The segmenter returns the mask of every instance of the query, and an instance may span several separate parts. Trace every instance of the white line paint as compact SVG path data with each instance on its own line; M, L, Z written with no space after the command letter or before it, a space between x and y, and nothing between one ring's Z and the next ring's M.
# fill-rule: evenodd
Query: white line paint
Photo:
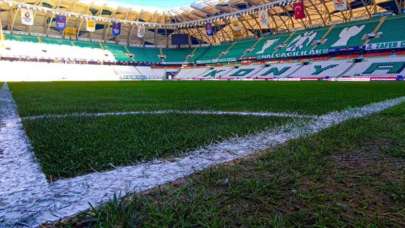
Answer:
M89 208L89 203L97 206L111 199L115 195L122 195L130 193L141 192L192 174L197 171L203 170L209 167L227 162L253 154L258 151L276 146L297 138L310 135L350 119L364 117L384 110L405 102L405 97L393 99L368 105L358 108L353 108L340 112L329 113L318 118L291 124L254 135L241 138L233 138L217 144L210 145L173 160L159 160L126 167L121 167L111 171L90 174L70 179L62 180L47 185L42 183L34 184L34 188L27 185L27 189L22 189L20 193L8 192L13 197L9 201L2 202L0 209L0 223L6 226L12 226L24 224L28 226L37 226L47 221L51 222L74 215ZM7 136L10 143L15 140L21 144L23 157L29 157L28 162L31 166L38 167L35 163L27 141L22 142L26 137L22 130L20 121L12 126L7 124L19 118L15 110L15 105L6 87L0 95L10 100L5 106L6 116L1 119L10 129L3 132L3 138ZM22 169L15 166L9 166L0 159L0 164L6 173L6 168L13 173L15 169ZM38 194L34 194L24 202L24 194L30 195L32 191L38 191L42 187ZM9 187L1 184L0 197L6 197L1 192ZM7 131L17 131L21 133L7 135ZM39 168L33 168L33 172L37 173ZM0 149L4 149L4 145L0 144ZM22 198L17 199L13 194ZM15 151L21 148L14 148Z
M26 220L33 220L36 213L30 213L30 207L35 207L38 199L45 198L45 194L48 190L48 184L46 179L32 153L31 148L17 113L15 105L5 83L0 91L0 227L4 224L8 224L8 220L18 221L22 223ZM8 216L4 217L5 213Z
M116 112L94 113L79 113L61 114L57 114L43 115L23 117L22 120L30 120L51 119L58 118L81 117L94 117L117 116L145 115L151 115L174 114L197 115L218 115L222 116L226 115L231 116L246 116L269 117L278 117L301 118L317 118L317 115L303 115L295 113L277 112L241 112L219 111L206 111L198 110L194 111L172 110L160 110L156 111L143 111L121 112Z

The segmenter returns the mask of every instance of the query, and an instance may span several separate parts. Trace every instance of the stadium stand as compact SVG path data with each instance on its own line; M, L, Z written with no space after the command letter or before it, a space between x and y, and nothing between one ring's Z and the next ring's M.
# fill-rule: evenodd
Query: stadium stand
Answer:
M396 77L405 75L405 57L400 57L390 56L392 57L359 59L355 61L351 60L334 60L307 62L285 63L276 63L264 65L257 65L259 64L237 67L229 67L225 66L215 67L201 67L197 69L181 69L176 78L181 79L219 80L258 79L270 79L274 80L287 78L306 79L327 79L343 77L378 77L390 79L395 79Z
M282 78L287 77L292 73L296 71L301 65L298 63L288 63L274 64L274 63L268 65L264 67L262 71L258 72L257 76L256 74L256 79L261 79L278 78Z
M166 69L153 69L148 66L136 66L114 65L79 64L54 63L22 61L6 61L2 60L0 63L0 69L2 69L2 73L0 76L0 81L106 81L129 80L161 80L165 78L166 74Z
M398 75L405 75L405 57L385 57L383 58L371 58L365 59L361 62L354 64L352 68L347 71L343 76L368 76L394 77Z
M329 60L329 61L312 62L308 64L303 65L295 72L289 75L289 77L314 78L336 77L340 76L348 69L353 65L352 61Z
M122 45L111 42L101 42L85 40L75 40L20 34L11 34L6 32L0 48L0 57L6 60L19 60L34 61L45 60L57 62L76 61L83 62L115 64L142 64L146 67L124 68L110 75L109 78L158 79L163 79L167 76L168 70L152 68L149 65L216 64L226 64L222 66L203 66L191 68L187 67L181 68L175 78L181 80L188 80L193 79L202 80L213 79L218 80L298 78L319 79L345 77L376 77L380 76L389 77L403 76L403 57L392 55L392 51L396 50L400 51L405 48L405 16L382 16L366 20L354 21L347 23L332 25L325 27L308 29L250 39L210 46L200 46L192 48L175 48L135 47ZM230 66L226 63L237 63L244 60L253 61L253 65ZM267 61L272 59L273 63L255 63L254 60ZM305 60L301 58L313 58L317 60ZM73 78L64 76L56 78ZM289 59L293 62L283 62Z
M202 64L213 63L222 62L226 62L222 57L227 54L228 47L229 48L231 48L233 44L231 43L227 43L219 45L210 47L205 51L203 55L200 55L196 61L196 63ZM236 61L236 59L230 59L229 62L234 61Z
M53 44L41 43L24 42L13 40L6 40L2 42L4 48L0 49L0 57L23 58L39 59L56 60L66 60L89 61L99 61L108 62L115 61L114 55L109 51L98 48L80 47L76 46L58 45ZM31 50L28 53L27 50Z
M393 80L400 76L405 76L405 57L390 55L392 56L368 58L352 60L334 60L336 59L302 62L258 64L235 66L220 66L214 67L210 66L190 67L181 68L175 79L180 80L285 80L292 79L303 80L312 79L335 80L353 78L351 79L360 78ZM149 66L100 65L82 64L73 64L57 63L8 61L2 60L0 64L2 71L1 80L24 81L87 80L85 81L100 80L161 80L166 79L168 73L174 73L177 69L170 69L162 67L158 68L153 68Z
M252 48L256 40L252 39L247 39L249 40L245 40L238 42L234 43L234 45L230 47L228 51L222 56L222 58L228 61L230 60L235 61L240 58L242 57L246 50Z
M253 64L255 65L251 65L245 66L235 67L235 70L230 73L230 77L238 79L248 79L252 78L252 79L262 71L265 66L261 65L259 65Z
M128 49L133 56L135 62L148 63L152 64L156 64L160 63L160 50L157 48L152 48L132 47L128 47Z
M25 35L6 34L3 43L3 48L0 49L0 57L21 58L56 60L65 60L88 61L116 62L116 58L113 53L109 50L102 49L99 43L95 43L82 41L71 41L46 37L37 37ZM31 50L28 53L27 50Z
M111 43L105 43L82 40L67 40L55 38L25 35L6 34L4 43L6 51L2 51L2 57L25 57L51 59L56 57L47 54L49 53L58 52L67 59L82 61L122 62L134 62L155 64L160 63L160 52L158 48L127 47L122 45ZM187 51L182 50L178 50L178 52L172 52L171 57L176 60L180 59L179 55L182 56L186 55ZM20 50L28 50L28 46L33 51L24 55L21 54Z
M196 63L198 59L199 59L211 48L207 47L196 47L192 52L189 57L188 60L191 63Z
M404 20L405 22L405 16L396 16L394 17L388 17L384 22L379 31L375 34L375 38L374 38L366 45L366 50L377 50L396 49L405 48L405 25Z
M330 52L335 53L344 50L344 51L361 49L365 44L374 44L384 42L400 41L405 39L405 33L393 32L393 28L398 27L401 31L405 29L403 16L384 17L386 16L369 20L365 20L329 26L329 27L310 29L275 35L269 35L256 40L254 39L244 40L233 43L228 43L215 46L198 48L193 55L192 61L200 64L233 62L242 59L254 58L259 59L273 59L290 57L313 56L329 54Z
M187 80L196 79L200 76L209 71L209 68L203 67L185 67L187 68L182 68L176 76L177 79Z
M125 47L125 46L114 44L113 44L108 43L103 45L104 49L105 49L111 52L114 56L116 61L124 62L128 62L132 61L132 59L131 55Z
M186 48L182 49L177 49L169 48L167 49L163 49L164 59L164 61L162 62L167 63L184 64L188 62L187 60L188 56L192 53L193 49Z
M82 40L68 40L46 37L16 34L6 34L5 38L12 58L22 53L15 54L12 52L27 43L36 44L42 51L36 51L36 56L29 56L35 58L53 58L45 53L50 50L56 49L54 45L61 46L65 49L72 48L76 53L81 52L78 48L86 48L88 53L90 49L98 55L87 54L85 58L74 55L67 57L82 60L147 63L152 64L178 64L191 63L204 64L233 62L243 59L273 59L308 56L317 56L351 50L361 50L364 45L367 50L374 50L398 48L403 48L405 37L405 16L394 16L388 17L384 16L368 20L357 21L320 28L304 30L281 34L269 35L256 39L244 40L207 47L185 48L169 48L129 47L113 43L104 43Z

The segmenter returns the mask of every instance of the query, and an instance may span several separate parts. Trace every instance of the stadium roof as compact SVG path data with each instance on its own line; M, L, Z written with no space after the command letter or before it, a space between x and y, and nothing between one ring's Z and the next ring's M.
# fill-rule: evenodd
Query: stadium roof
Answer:
M136 9L142 9L148 11L154 11L163 12L175 9L183 8L186 7L186 8L192 6L190 5L196 1L194 0L105 0L103 1L96 1L98 2L102 2L108 5L126 7ZM92 2L88 0L87 0L87 2ZM86 2L86 0L82 1Z
M188 0L149 0L150 4L145 0L19 0L2 0L0 4L0 21L7 30L20 30L28 32L35 32L48 31L54 15L59 13L66 14L69 18L67 26L84 31L83 20L87 17L97 17L98 23L104 25L105 31L100 34L106 34L111 22L118 20L122 21L124 30L128 34L135 27L142 23L151 31L163 28L171 30L168 34L174 33L187 33L207 43L218 43L256 36L267 32L279 33L307 28L311 28L336 24L359 19L365 19L384 14L400 14L404 9L404 0L347 0L347 10L337 11L333 0L304 0L306 19L296 20L293 16L294 12L292 6L293 0L200 0L194 1ZM20 25L18 14L18 4L22 3L31 7L40 7L36 10L36 26L29 28ZM260 27L258 11L266 11L269 16L269 28ZM207 37L204 24L208 22L212 23L217 31L213 37ZM172 1L179 3L183 1L187 1L186 6L178 8L173 2L173 8L164 9L163 5L156 9L157 4L167 4ZM14 2L7 5L3 2Z
M171 13L176 12L190 11L197 10L203 10L209 7L214 7L219 4L223 6L233 1L231 0L96 0L79 0L82 2L87 4L100 5L123 8L129 8L135 10L140 10L152 12L157 12L162 13L171 11Z

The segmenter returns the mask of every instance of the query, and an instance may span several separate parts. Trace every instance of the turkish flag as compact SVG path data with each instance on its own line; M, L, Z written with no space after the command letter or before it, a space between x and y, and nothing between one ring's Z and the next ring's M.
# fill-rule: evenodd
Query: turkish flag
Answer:
M295 19L304 19L305 17L305 13L303 0L299 0L299 1L293 4L294 16Z

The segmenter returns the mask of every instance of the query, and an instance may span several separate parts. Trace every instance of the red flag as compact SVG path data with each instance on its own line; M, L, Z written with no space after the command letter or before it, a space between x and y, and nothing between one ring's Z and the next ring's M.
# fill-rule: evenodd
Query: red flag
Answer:
M299 0L299 1L293 4L294 16L295 19L304 19L305 17L305 13L303 0Z

